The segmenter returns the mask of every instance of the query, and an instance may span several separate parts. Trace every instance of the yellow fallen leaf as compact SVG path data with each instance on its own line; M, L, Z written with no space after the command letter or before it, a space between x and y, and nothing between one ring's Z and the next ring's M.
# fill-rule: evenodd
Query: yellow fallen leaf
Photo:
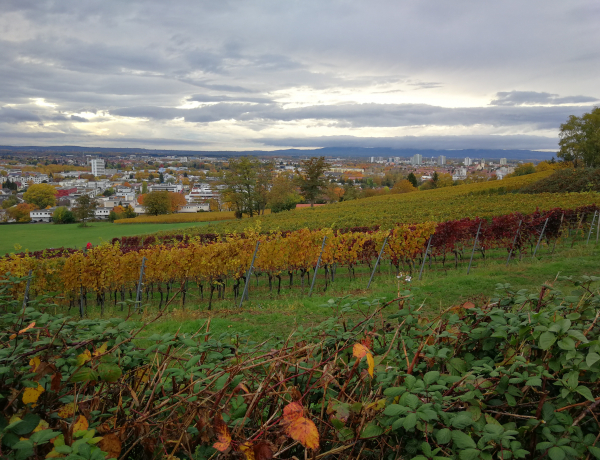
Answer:
M23 395L22 400L24 404L31 404L35 406L38 399L44 390L44 389L38 382L38 388L25 388Z
M94 352L93 356L97 356L101 355L105 353L107 349L108 342L105 342L103 345Z
M32 372L35 372L40 364L41 364L41 361L39 357L35 357L31 359L29 363L32 367Z
M245 456L246 460L255 460L255 456L253 448L251 442L247 442L239 446L240 453L241 451Z
M19 333L20 334L25 332L31 329L35 326L35 321L31 323L28 326L23 329L20 330Z
M77 366L80 366L91 360L91 355L90 351L86 349L83 353L77 356Z
M49 428L49 423L42 419L38 424L38 426L34 429L33 433L38 432Z
M73 433L77 433L79 431L87 431L89 424L86 418L82 415L80 415L75 423L74 422L73 429Z
M69 403L60 407L57 412L58 416L64 419L74 416L75 412L75 404L73 403Z

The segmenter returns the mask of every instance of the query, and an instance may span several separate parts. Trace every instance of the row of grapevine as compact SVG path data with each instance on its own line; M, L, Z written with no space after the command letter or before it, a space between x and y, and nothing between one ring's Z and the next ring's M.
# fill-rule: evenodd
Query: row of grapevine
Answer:
M473 246L473 239L477 234L478 248L484 256L487 250L500 248L522 252L527 252L535 245L543 229L545 241L557 239L563 230L581 227L583 221L596 212L600 208L594 205L571 210L556 209L524 215L516 213L487 220L479 218L445 222L439 224L432 222L410 225L397 225L390 230L375 228L350 229L346 231L327 229L314 230L304 229L292 232L275 232L261 234L251 230L242 235L232 235L221 237L176 239L170 244L158 241L147 245L121 247L118 241L82 251L78 251L60 256L50 253L46 258L27 254L14 255L0 259L0 276L10 273L15 276L25 276L31 270L34 276L30 288L33 295L44 292L60 292L73 302L80 297L82 291L95 293L98 303L104 305L106 294L112 295L116 304L118 292L125 300L125 291L136 290L142 258L146 259L144 276L146 289L156 289L162 300L164 294L169 295L173 285L182 286L184 296L189 282L195 283L202 295L205 286L209 288L211 302L214 290L222 299L226 280L231 280L234 297L238 296L258 240L260 245L254 265L255 272L267 276L270 288L276 280L279 293L283 276L289 276L291 286L294 275L298 275L303 286L307 275L316 265L321 252L323 238L327 240L321 258L321 265L329 276L333 275L332 267L347 267L351 275L358 264L372 266L386 238L388 243L382 256L399 270L406 268L412 270L416 261L422 259L429 240L431 249L429 253L445 262L448 255L452 255L457 263L465 248ZM23 291L25 285L21 282L19 289Z

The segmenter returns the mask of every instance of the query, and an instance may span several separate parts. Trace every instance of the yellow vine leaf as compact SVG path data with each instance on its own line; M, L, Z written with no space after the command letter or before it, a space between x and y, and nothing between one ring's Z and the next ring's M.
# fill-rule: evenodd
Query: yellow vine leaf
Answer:
M38 388L25 388L23 395L22 400L24 404L30 404L30 402L34 408L37 401L40 396L45 389L38 383Z

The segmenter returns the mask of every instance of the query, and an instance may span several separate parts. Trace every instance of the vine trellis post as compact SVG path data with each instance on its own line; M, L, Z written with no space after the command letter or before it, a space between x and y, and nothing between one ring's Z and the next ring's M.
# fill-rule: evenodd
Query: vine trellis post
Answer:
M316 279L319 267L324 249L325 244L327 237L328 236L324 236L320 253L314 272L309 294L308 296L311 297L313 289Z
M588 235L586 243L586 245L590 245L589 244L590 237L593 231L594 226L598 212L599 211L595 211Z
M480 231L482 223L482 221L480 220L474 243L470 260L467 273L468 274L470 273L470 269L472 264L472 262L474 255L475 249L477 244Z
M549 220L549 216L545 221L537 243L532 258L536 258L535 257L541 241L543 237L547 224Z
M367 288L368 290L373 279L375 272L376 269L379 263L383 253L385 246L386 246L389 235L385 237L383 244L376 261L372 272L370 278Z
M427 256L433 236L434 235L430 236L423 259L422 264L419 275L419 278L417 279L421 280L424 267Z
M144 257L143 256L140 271L139 279L136 292L135 306L134 309L136 312L139 308L141 308L141 296L141 292L143 284L143 279L145 267L146 258Z
M522 218L519 222L519 224L516 232L513 241L506 263L506 266L508 266L510 260L516 243L520 230L523 220L522 222Z
M258 249L259 247L260 241L257 241L252 260L245 279L244 290L240 300L239 308L241 308L244 300L248 300L246 298L248 294L248 286L253 267Z

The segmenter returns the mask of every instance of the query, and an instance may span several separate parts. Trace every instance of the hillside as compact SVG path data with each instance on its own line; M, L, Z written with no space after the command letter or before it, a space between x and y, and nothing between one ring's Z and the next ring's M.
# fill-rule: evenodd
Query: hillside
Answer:
M546 210L558 207L571 208L600 202L600 195L594 192L586 193L566 194L546 193L531 195L512 193L527 185L549 176L552 170L539 173L506 179L501 181L492 181L411 193L375 197L332 204L316 208L307 208L237 221L229 221L191 230L192 233L220 233L241 232L250 227L255 227L262 231L279 230L313 229L327 227L341 228L378 225L386 228L398 223L417 223L429 221L441 221L473 217L486 217L497 216L515 212L530 213L537 209Z

